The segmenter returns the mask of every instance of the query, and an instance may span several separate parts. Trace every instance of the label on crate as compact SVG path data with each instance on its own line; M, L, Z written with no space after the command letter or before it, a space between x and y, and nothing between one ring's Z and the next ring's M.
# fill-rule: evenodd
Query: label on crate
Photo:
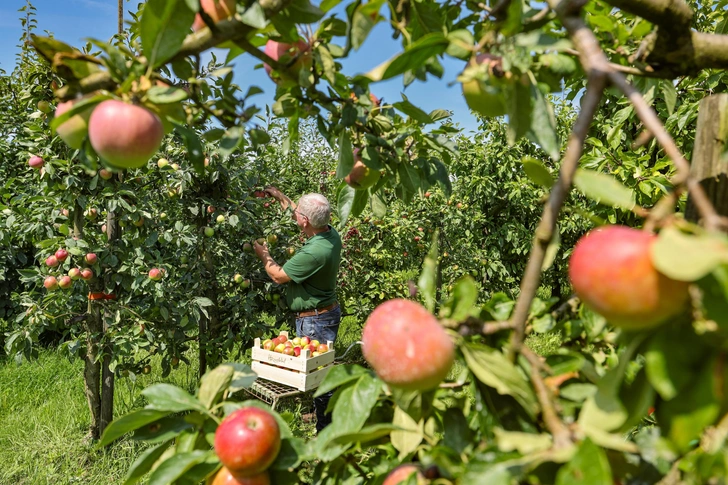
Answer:
M288 356L282 355L280 356L268 354L267 357L267 361L271 363L278 364L284 364L288 362L289 361Z

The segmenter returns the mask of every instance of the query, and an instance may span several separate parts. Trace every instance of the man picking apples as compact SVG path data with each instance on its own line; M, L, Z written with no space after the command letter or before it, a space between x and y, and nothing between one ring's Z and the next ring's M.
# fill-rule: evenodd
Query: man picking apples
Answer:
M285 293L288 306L296 315L296 332L299 337L308 336L321 342L336 341L341 315L341 311L336 299L336 286L341 254L342 243L339 235L335 229L329 225L331 212L328 200L321 194L307 194L302 196L297 205L275 187L267 187L266 192L279 201L283 209L293 208L292 217L302 231L308 238L307 242L281 267L270 255L266 244L254 243L254 249L259 259L263 262L267 273L273 281L279 284L289 283ZM324 414L332 393L329 393L314 399L314 406L317 422L316 427L319 432L331 422L330 414Z

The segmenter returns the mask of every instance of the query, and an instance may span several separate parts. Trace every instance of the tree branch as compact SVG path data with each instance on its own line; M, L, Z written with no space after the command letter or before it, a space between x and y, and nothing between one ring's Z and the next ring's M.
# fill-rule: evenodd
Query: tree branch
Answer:
M693 12L689 5L683 0L604 0L605 2L626 12L631 13L651 22L653 24L673 29L689 29L693 16Z
M577 168L589 127L599 106L606 83L606 75L609 63L593 34L579 17L570 14L562 17L563 13L557 10L579 53L581 62L588 77L587 89L582 101L582 107L569 138L566 150L559 173L559 177L550 194L548 203L544 208L542 217L536 231L533 245L522 281L520 294L511 320L516 327L511 337L509 356L513 362L517 354L521 351L529 309L539 285L542 265L547 248L552 238L560 210L571 186L574 174ZM559 0L548 0L555 11L560 4Z

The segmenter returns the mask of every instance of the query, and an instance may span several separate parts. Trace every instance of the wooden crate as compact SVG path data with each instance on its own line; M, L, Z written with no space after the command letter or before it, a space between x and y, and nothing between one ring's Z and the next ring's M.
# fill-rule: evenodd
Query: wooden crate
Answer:
M318 387L332 367L335 357L333 342L327 341L329 351L316 357L309 357L310 353L308 349L302 350L301 356L291 356L263 349L261 339L256 337L252 351L252 368L261 378L293 387L301 391L308 391ZM288 336L286 331L281 334Z

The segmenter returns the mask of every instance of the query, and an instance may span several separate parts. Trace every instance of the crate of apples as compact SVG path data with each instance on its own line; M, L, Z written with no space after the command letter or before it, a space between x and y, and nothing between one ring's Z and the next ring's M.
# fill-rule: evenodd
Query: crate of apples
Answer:
M334 355L333 342L322 343L309 337L299 337L289 338L288 332L283 331L275 338L262 340L256 337L252 353L253 360L252 365L253 370L262 378L289 385L302 390L310 390L318 386L332 366L334 361Z

